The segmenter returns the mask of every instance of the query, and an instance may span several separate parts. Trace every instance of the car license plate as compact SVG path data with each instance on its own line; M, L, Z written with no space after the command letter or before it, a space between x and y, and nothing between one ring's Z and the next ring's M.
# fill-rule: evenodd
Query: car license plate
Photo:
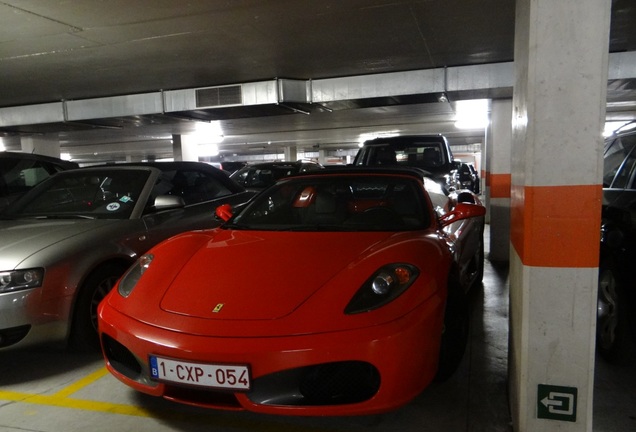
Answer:
M251 387L249 368L245 365L238 365L195 363L178 360L164 358L153 356L149 356L151 377L157 380L189 385L231 390L240 391L248 391Z

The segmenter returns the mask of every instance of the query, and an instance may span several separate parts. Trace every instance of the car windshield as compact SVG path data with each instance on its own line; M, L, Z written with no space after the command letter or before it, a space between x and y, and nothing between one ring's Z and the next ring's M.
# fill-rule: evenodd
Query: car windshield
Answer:
M624 188L628 186L629 181L632 177L636 159L636 135L627 135L619 138L612 141L607 144L604 152L604 164L603 187L608 188Z
M403 143L391 143L370 145L368 151L367 162L360 160L356 164L381 165L392 165L418 167L427 170L433 170L447 163L442 147L441 143L431 142L407 142Z
M121 170L105 169L103 170L85 170L67 171L54 176L33 190L4 213L3 217L16 218L75 218L108 219L128 219L151 172L144 170Z
M231 228L257 230L337 231L401 231L422 229L430 225L429 212L425 211L426 202L421 187L414 178L398 176L374 175L330 175L301 177L283 181L262 193L226 226Z
M278 180L282 178L299 172L299 166L295 165L272 165L268 166L251 166L245 167L235 173L230 177L246 188L264 188L270 186Z

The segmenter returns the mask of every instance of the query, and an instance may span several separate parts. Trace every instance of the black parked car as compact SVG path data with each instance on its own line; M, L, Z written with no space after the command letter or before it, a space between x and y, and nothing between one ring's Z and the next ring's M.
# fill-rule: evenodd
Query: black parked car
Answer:
M4 209L13 201L20 196L45 179L58 172L79 167L77 163L53 157L35 154L4 151L0 153L0 212Z
M229 175L246 166L247 164L246 162L234 161L224 161L220 163L220 167L218 167L229 174L227 175Z
M603 200L602 209L601 245L599 269L597 339L597 349L601 356L610 361L618 361L629 357L636 347L636 283L636 241L636 129L628 132L618 134L606 140L604 151Z
M466 163L461 163L458 170L458 179L461 185L461 188L470 190L478 195L480 192L480 179L476 169L472 164Z
M249 190L259 191L273 185L278 179L299 173L316 170L320 170L324 168L321 164L311 161L304 161L286 162L279 161L275 162L266 162L247 165L233 173L230 177L232 179Z
M460 164L455 161L447 140L443 135L418 135L416 136L401 136L378 138L364 142L353 161L353 165L360 166L404 166L420 168L430 173L430 177L440 185L446 194L461 188L457 178L457 170Z

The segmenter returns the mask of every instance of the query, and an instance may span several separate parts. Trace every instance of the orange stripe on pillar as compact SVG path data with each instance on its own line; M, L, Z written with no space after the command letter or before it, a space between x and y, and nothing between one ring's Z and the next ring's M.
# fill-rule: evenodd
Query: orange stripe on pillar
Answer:
M558 267L581 268L598 267L599 257L602 185L580 185L578 186L567 186L513 187L511 205L511 238L512 244L524 265L542 267Z
M491 198L510 198L511 194L511 174L493 174L491 173L489 177L490 195Z

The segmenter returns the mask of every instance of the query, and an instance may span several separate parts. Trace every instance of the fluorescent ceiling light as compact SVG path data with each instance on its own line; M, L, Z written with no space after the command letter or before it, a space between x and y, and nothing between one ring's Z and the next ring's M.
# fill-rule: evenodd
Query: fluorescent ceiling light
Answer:
M608 137L612 135L619 129L623 131L632 129L636 127L636 122L626 127L623 127L631 122L629 121L609 121L605 123L603 134L604 137Z
M198 145L198 155L201 156L216 156L220 153L219 152L218 144L214 143L204 143Z
M489 125L488 106L489 101L486 99L477 99L475 100L464 100L456 102L456 114L455 127L462 129L484 129Z
M219 121L214 121L210 122L200 122L196 123L195 131L187 136L191 143L196 143L197 147L197 154L200 156L217 156L219 153L218 145L224 140L223 130Z
M218 144L222 142L224 138L224 134L221 125L220 121L213 121L211 122L200 122L196 123L195 130L191 135L195 141L200 144Z

